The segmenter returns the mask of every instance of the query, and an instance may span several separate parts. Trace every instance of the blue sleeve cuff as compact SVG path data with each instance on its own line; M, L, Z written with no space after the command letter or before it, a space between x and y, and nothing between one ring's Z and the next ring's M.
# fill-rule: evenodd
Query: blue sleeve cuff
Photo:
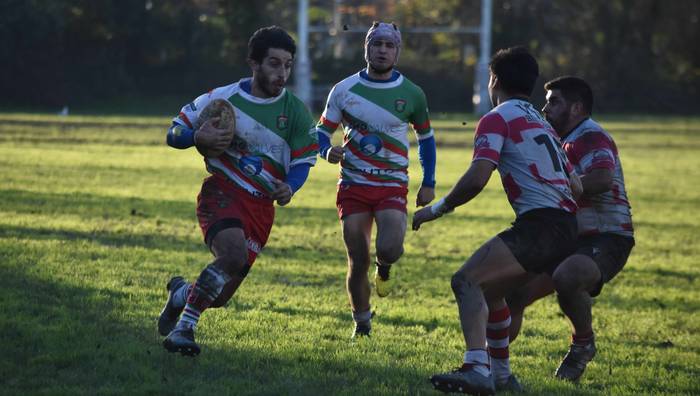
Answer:
M308 163L301 163L291 167L288 173L285 181L292 189L295 193L302 187L306 180L309 174L310 169L312 165Z
M436 183L435 180L436 156L436 143L433 135L427 139L419 140L418 154L423 172L423 177L422 186L434 188Z
M318 136L319 148L319 153L322 158L327 158L327 154L331 147L331 142L328 136L327 136L323 133L318 132Z
M194 130L190 129L183 125L173 122L173 125L169 128L166 139L167 144L172 147L180 149L185 149L191 147L195 145L194 138Z

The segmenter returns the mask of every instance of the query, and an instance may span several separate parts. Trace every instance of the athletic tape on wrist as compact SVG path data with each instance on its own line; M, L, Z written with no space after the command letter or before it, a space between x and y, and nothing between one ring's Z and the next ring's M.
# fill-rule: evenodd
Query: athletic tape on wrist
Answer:
M441 198L441 199L431 206L431 210L432 214L439 217L445 214L452 212L455 209L451 208L448 208L445 202L445 198Z

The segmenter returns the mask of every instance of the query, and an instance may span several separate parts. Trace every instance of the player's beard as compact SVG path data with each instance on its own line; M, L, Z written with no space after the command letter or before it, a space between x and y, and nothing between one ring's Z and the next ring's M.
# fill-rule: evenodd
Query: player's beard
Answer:
M570 109L565 110L567 111L561 113L558 117L553 117L548 115L544 115L546 119L559 134L563 134L569 131L562 130L567 126L571 113Z
M256 76L258 86L263 93L269 97L275 97L280 94L283 87L278 89L271 81L265 73L261 72Z
M375 73L378 74L383 74L387 73L392 70L393 70L394 66L392 65L382 69L380 69L374 66L370 63L369 66L370 70Z
M376 63L371 61L372 56L370 56L370 62L367 62L367 66L369 70L370 71L377 74L384 74L388 73L393 70L396 63L396 59L395 58L393 62L389 63L389 66L381 67L383 66L377 66L377 64ZM388 60L389 59L385 57L385 59L387 59ZM373 55L376 56L378 55Z

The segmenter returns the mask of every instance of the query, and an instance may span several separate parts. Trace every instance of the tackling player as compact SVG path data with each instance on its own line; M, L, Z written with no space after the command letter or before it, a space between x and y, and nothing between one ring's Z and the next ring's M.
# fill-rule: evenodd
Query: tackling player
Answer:
M317 126L321 156L331 163L340 163L340 177L336 202L348 258L348 270L346 285L355 324L353 336L370 334L371 326L370 293L369 279L371 230L374 220L377 224L375 285L378 296L383 297L389 294L392 286L391 267L402 255L407 220L408 150L407 126L412 125L419 143L418 154L423 170L423 180L416 199L416 206L424 206L434 199L436 147L428 114L426 98L422 90L395 69L402 43L400 31L395 24L376 22L368 30L365 41L365 57L367 68L343 80L334 86L327 100L327 105ZM341 122L344 128L344 143L340 146L331 146L331 136Z
M578 174L582 175L583 195L578 201L579 208L577 214L579 233L576 252L565 260L554 272L552 276L542 275L516 291L507 299L511 312L510 340L514 340L519 332L525 307L535 301L556 291L560 307L570 320L572 327L572 341L568 352L554 374L558 378L577 382L596 353L592 323L591 298L599 295L603 286L618 274L624 266L635 243L629 202L627 198L622 167L616 145L611 135L591 118L593 102L592 90L583 79L565 75L548 82L544 85L547 101L542 111L562 139L563 148Z
M489 64L490 78L488 89L494 109L480 119L475 135L473 160L470 167L448 194L433 205L419 210L413 217L413 229L418 230L423 223L434 220L476 197L486 185L494 169L499 171L507 197L517 216L512 227L502 232L482 245L453 276L451 284L458 304L461 325L467 348L462 366L454 372L434 375L430 380L436 388L443 391L476 394L490 394L495 392L496 385L490 370L490 360L486 349L487 323L508 323L510 316L503 296L514 287L523 283L530 273L550 272L575 248L576 226L574 194L580 193L580 183L562 150L557 134L528 101L539 73L537 61L522 46L497 51ZM482 288L488 283L490 292L485 298ZM509 376L498 381L512 381L515 377Z
M316 159L318 146L312 118L304 104L284 88L291 71L296 48L294 41L282 28L272 26L257 30L249 40L248 63L252 70L253 76L203 94L182 109L168 132L167 141L170 146L181 149L195 146L201 153L218 152L215 156L204 157L207 170L212 175L204 180L197 202L197 215L205 242L215 258L201 273L193 284L189 284L180 276L174 277L167 283L168 299L158 321L159 333L167 336L162 345L169 351L189 355L197 355L200 349L194 339L194 330L203 311L210 307L221 307L230 299L244 279L256 258L268 239L274 216L274 201L281 206L288 204L296 191L302 187ZM236 113L235 132L216 128L211 120L201 123L198 115L213 99L226 99L233 105Z

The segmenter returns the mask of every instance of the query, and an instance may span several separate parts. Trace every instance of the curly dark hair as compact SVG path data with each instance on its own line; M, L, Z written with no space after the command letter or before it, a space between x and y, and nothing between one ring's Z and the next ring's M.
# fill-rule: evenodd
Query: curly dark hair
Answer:
M248 58L260 63L267 55L268 50L271 48L281 49L289 52L294 57L296 50L296 44L290 35L283 29L277 26L270 26L268 27L260 28L252 35L248 43Z

